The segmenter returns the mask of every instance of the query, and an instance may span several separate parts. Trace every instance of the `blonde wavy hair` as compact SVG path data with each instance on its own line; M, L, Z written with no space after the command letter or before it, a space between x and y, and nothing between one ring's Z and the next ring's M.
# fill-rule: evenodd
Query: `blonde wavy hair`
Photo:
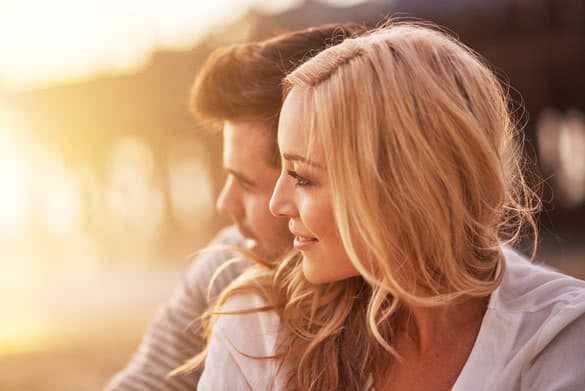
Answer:
M411 306L439 306L472 297L487 297L501 282L505 268L501 244L516 241L526 224L533 229L536 249L536 224L533 216L540 204L524 179L518 127L512 117L508 95L495 75L476 53L434 26L406 22L390 24L321 52L287 76L284 85L301 93L310 117L306 119L312 146L323 146L335 217L345 250L360 276L333 283L312 286L302 275L302 256L295 251L276 264L262 261L225 290L207 314L207 337L211 335L214 322L225 302L235 294L260 294L267 306L249 311L270 310L280 315L281 329L274 359L287 364L287 390L364 390L370 377L381 377L390 359L400 359L393 346L398 322ZM199 367L205 358L205 350L182 369Z

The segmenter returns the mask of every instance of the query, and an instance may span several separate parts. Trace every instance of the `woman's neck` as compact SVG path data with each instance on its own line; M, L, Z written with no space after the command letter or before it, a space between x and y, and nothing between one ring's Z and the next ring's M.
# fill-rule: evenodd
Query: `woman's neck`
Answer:
M402 340L410 341L409 345L421 354L438 348L456 338L459 333L472 327L478 330L488 305L489 297L469 298L463 301L453 304L432 307L412 306L405 308L397 331L397 337Z

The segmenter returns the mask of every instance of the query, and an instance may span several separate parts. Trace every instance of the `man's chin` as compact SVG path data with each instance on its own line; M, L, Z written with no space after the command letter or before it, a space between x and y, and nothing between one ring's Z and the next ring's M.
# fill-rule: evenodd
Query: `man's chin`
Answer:
M292 249L292 244L290 247L280 248L268 248L262 245L258 240L251 238L245 238L243 245L243 248L258 257L266 261L273 261L279 259L291 249Z
M276 260L283 254L278 252L275 256L274 252L267 251L265 247L261 245L257 241L253 240L246 240L244 247L246 250L250 252L257 257L264 261L268 261L270 262Z
M249 238L245 238L244 242L243 247L249 250L250 250L257 247L258 246L258 242L254 239Z
M272 248L271 251L265 251L263 252L264 256L264 260L265 259L269 261L277 261L283 259L290 251L294 249L291 244L290 246L276 248Z
M246 238L243 245L243 248L251 252L255 255L260 257L264 256L260 246L257 240L249 238Z

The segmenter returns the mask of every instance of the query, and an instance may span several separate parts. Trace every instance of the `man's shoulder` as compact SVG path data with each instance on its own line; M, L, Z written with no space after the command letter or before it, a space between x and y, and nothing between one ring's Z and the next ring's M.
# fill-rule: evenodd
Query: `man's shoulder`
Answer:
M212 245L228 245L241 246L245 243L245 239L241 233L235 225L231 225L224 228L219 231L209 244Z
M216 273L217 273L214 283L214 290L220 291L251 265L250 261L246 259L243 255L237 252L237 248L241 248L244 243L244 238L235 226L230 226L221 230L209 244L203 249L196 252L186 274L187 283L193 288L206 290Z
M193 256L191 265L192 267L198 265L214 268L226 260L242 256L237 252L237 248L241 248L244 242L244 238L236 227L230 226L219 231L215 237L203 248L195 252Z

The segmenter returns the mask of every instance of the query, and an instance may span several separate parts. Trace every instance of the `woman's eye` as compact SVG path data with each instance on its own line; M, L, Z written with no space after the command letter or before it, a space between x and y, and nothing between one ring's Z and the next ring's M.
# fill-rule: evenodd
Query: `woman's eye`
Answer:
M288 175L296 180L295 186L306 186L311 184L310 181L305 178L301 177L297 172L290 170L286 172L288 173Z

